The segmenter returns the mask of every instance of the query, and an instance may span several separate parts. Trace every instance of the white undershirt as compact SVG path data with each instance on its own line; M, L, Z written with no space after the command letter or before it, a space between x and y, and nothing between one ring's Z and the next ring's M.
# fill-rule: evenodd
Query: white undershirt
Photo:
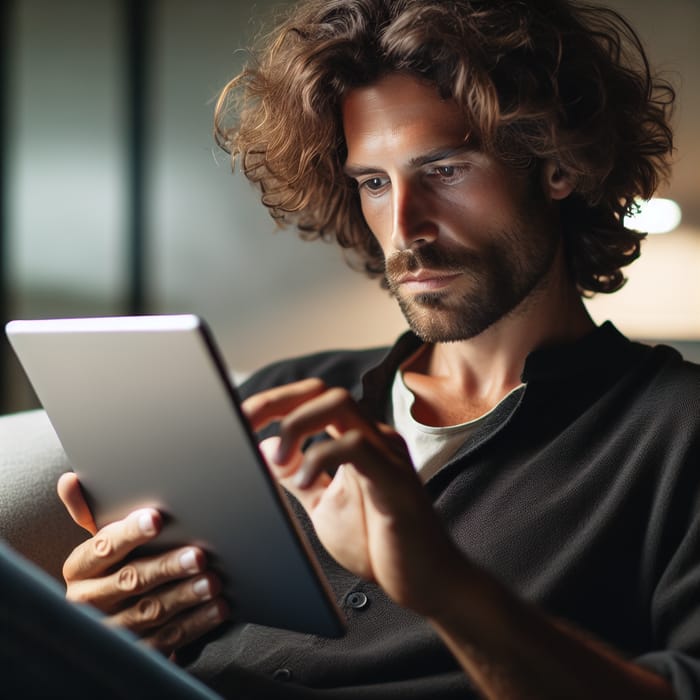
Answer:
M389 419L391 424L404 439L414 465L422 481L425 482L444 466L476 429L498 406L501 402L480 417L457 425L436 427L422 424L413 417L411 410L416 398L405 383L402 370L397 370L392 387ZM502 401L523 386L522 384L513 389Z

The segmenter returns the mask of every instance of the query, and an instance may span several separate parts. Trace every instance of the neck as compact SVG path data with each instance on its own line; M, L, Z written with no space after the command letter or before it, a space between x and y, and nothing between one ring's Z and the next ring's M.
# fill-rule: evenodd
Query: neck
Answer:
M507 315L475 337L462 341L425 346L404 365L404 381L416 397L412 413L417 420L432 425L454 424L475 418L493 408L507 393L520 384L526 358L533 350L550 345L575 341L592 330L594 326L576 289L567 276L561 253L547 277L540 286Z

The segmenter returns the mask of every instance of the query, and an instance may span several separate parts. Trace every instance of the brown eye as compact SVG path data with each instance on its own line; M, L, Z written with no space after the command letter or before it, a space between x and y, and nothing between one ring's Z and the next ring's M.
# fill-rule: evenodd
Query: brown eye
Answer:
M455 166L439 166L436 170L439 175L445 177L450 177L454 176L455 172Z
M384 184L381 178L376 177L368 180L363 183L366 188L372 190L377 190L381 188Z
M377 195L382 194L390 182L388 177L379 176L375 176L359 182L358 185L360 192L364 192L368 195Z
M458 165L435 165L428 173L429 177L433 178L442 184L449 185L459 184L464 178L470 167L460 164Z

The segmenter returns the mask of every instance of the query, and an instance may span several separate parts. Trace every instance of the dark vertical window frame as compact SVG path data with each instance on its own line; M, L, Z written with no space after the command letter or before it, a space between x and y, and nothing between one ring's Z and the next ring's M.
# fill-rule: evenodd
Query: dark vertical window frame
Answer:
M128 230L126 238L126 313L136 315L146 313L149 307L147 280L149 250L147 230L148 218L148 161L147 152L149 72L151 67L149 41L154 0L122 0L124 11L126 75L127 132L127 154Z
M9 206L8 185L9 100L11 49L11 28L14 16L13 0L0 0L0 413L11 410L10 385L10 349L4 334L4 328L11 315L9 273L9 255L8 210Z

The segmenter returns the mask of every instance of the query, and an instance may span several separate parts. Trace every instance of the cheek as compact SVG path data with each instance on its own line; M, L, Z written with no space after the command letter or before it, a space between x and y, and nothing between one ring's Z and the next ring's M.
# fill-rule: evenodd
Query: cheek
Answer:
M508 227L519 212L517 204L509 193L504 190L501 183L492 180L471 184L468 191L453 191L444 197L442 210L444 214L444 220L449 223L450 228L461 230L466 229L474 235Z
M365 201L361 199L361 211L365 222L386 255L391 238L391 215L390 208L378 201L374 200Z

